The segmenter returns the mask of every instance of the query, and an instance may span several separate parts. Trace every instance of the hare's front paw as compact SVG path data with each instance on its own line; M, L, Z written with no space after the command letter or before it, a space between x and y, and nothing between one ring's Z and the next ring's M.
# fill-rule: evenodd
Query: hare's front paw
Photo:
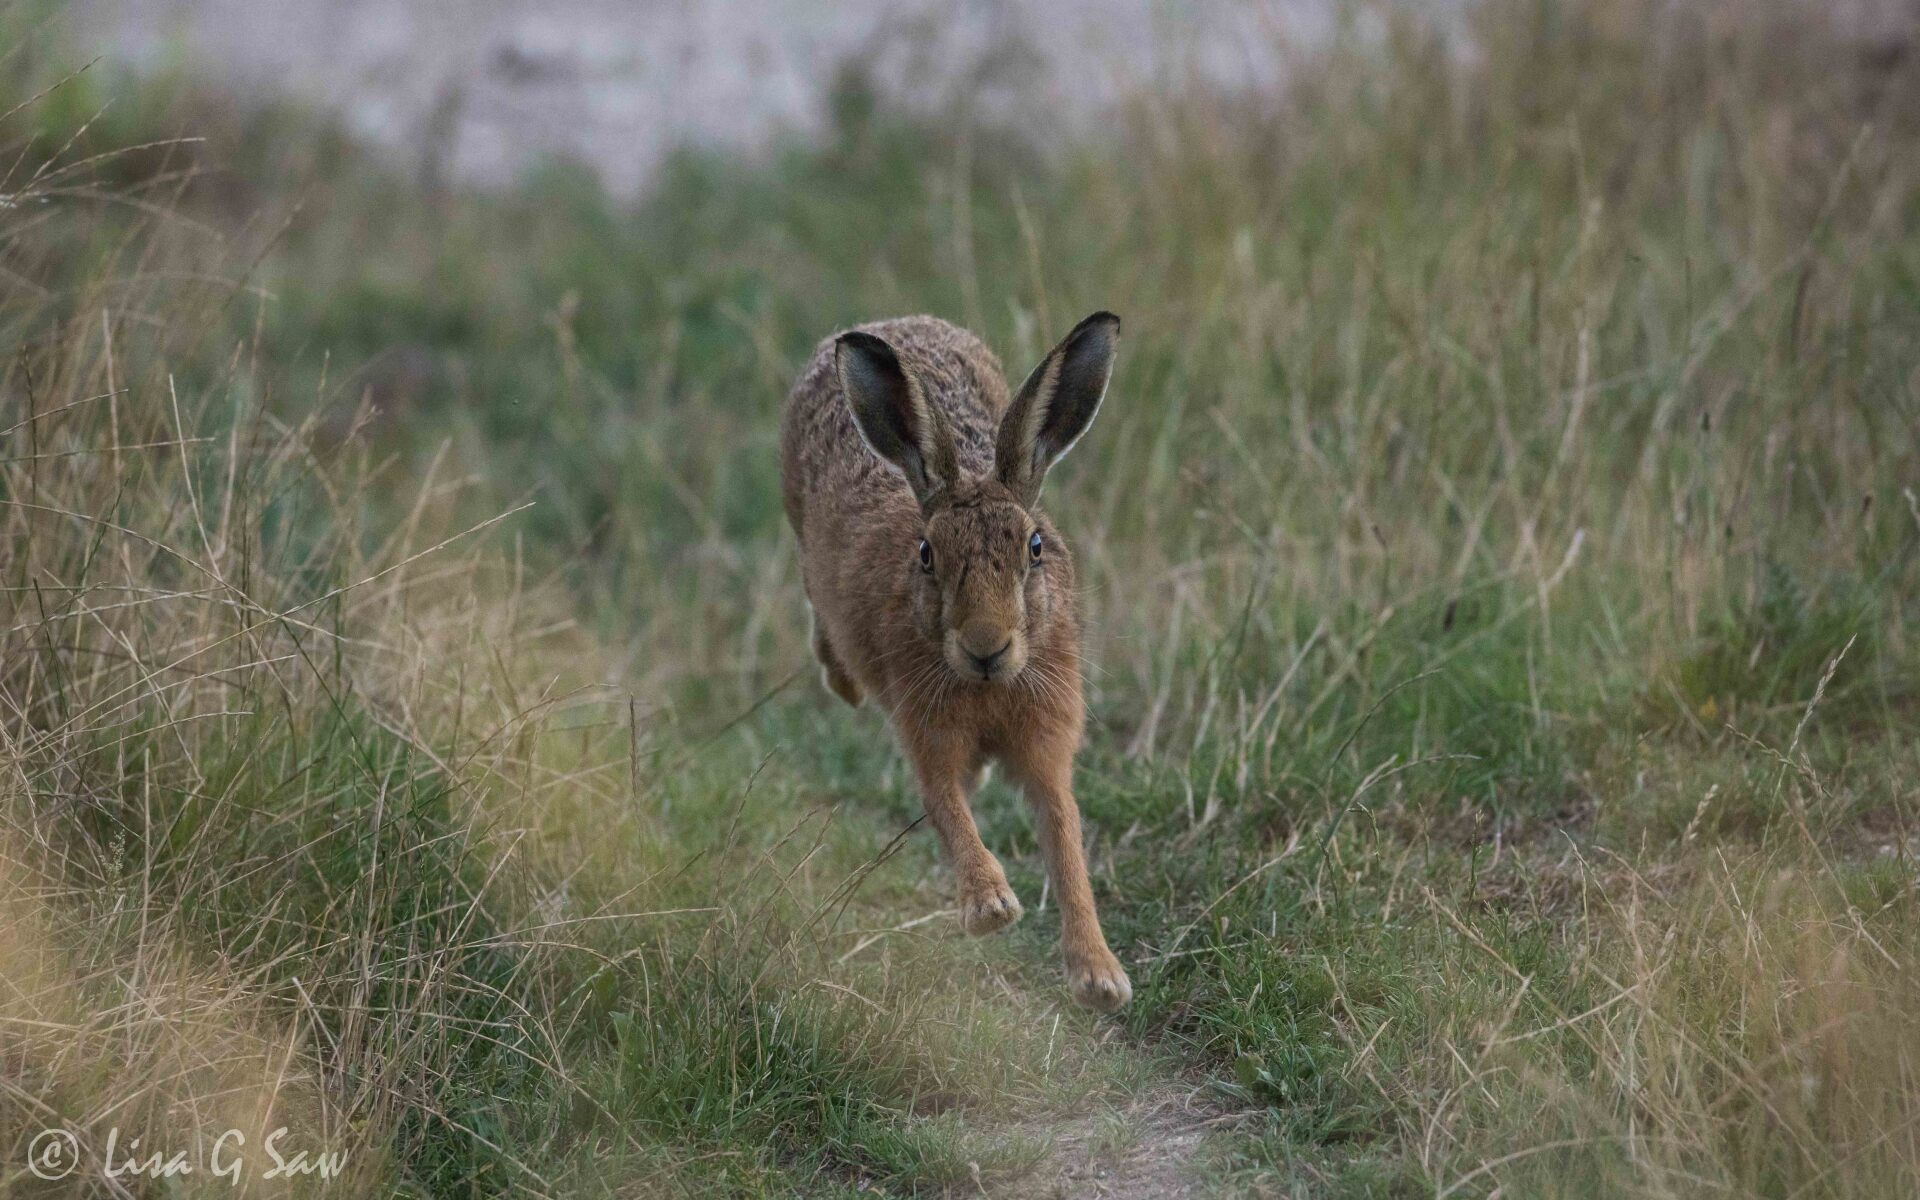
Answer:
M963 884L960 901L960 915L963 928L968 935L981 936L995 932L1011 925L1020 919L1024 909L1003 877L983 878Z
M1102 1012L1113 1012L1128 1003L1132 996L1131 983L1117 958L1107 947L1099 946L1087 951L1069 954L1067 960L1067 980L1074 999L1082 1006Z

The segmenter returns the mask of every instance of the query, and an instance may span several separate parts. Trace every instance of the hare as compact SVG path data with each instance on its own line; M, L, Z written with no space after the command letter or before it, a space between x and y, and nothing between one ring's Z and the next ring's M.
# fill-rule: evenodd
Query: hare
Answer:
M1131 983L1100 929L1087 874L1071 772L1084 721L1073 563L1065 543L1037 503L1046 472L1090 426L1106 390L1121 323L1103 311L1084 319L1047 355L1010 400L996 356L973 334L939 319L918 315L865 325L822 342L786 401L781 434L783 501L796 537L814 623L812 643L828 689L853 706L871 694L888 713L958 886L961 925L977 936L1008 927L1023 914L1000 863L979 838L968 802L990 759L999 761L1027 795L1062 916L1062 946L1070 992L1084 1006L1111 1012L1131 1000Z

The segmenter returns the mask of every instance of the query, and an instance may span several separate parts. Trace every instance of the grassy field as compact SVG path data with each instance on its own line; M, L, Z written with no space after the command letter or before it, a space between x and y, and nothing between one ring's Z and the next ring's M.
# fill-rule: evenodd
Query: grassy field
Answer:
M1081 144L1036 146L1016 131L900 109L850 68L836 88L830 136L746 163L688 151L630 205L560 164L501 194L451 188L295 109L241 106L185 76L123 79L77 55L31 5L0 23L0 813L0 1196L237 1194L223 1177L102 1178L105 1135L178 1150L229 1129L346 1155L346 1181L248 1179L253 1195L623 1195L1910 1196L1920 1191L1920 897L1912 842L1920 767L1920 64L1845 36L1801 5L1485 0L1447 35L1393 18L1301 53L1280 96L1145 86ZM1012 794L990 785L978 816L1030 913L1010 934L969 941L881 717L840 707L814 682L796 565L777 499L776 413L817 339L856 319L926 310L974 327L1019 371L1088 310L1121 312L1128 332L1102 421L1055 473L1049 505L1077 552L1090 628L1090 730L1078 777L1099 904L1137 999L1112 1019L1067 1004L1033 834ZM28 1142L48 1127L75 1134L83 1168L61 1184L28 1172Z

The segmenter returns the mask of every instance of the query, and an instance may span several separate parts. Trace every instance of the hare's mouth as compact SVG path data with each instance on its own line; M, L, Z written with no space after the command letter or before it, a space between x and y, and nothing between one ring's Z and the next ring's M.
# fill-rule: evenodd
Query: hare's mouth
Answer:
M977 683L1008 683L1024 669L1026 656L1024 646L1019 645L1019 639L1010 633L1004 643L996 650L983 654L968 650L955 639L949 638L945 654L949 667L964 680Z

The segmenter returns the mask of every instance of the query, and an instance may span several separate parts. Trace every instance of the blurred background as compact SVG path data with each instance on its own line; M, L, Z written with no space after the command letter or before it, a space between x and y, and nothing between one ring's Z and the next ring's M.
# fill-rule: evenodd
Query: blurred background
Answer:
M645 184L671 149L689 144L741 153L764 152L783 133L822 134L834 78L854 64L897 101L930 111L973 113L1056 136L1097 119L1131 88L1178 72L1234 87L1271 88L1280 64L1278 40L1325 35L1337 6L1320 0L1192 7L1144 0L1072 0L1044 5L995 2L961 5L875 0L835 4L728 0L712 3L376 3L323 3L79 0L72 20L82 39L119 62L150 70L181 64L254 94L290 94L340 113L352 131L409 155L427 155L461 179L499 185L549 157L568 157L590 165L613 192L631 196Z
M0 1149L0 1195L37 1131L267 1129L282 1117L353 1150L356 1194L406 1195L1884 1196L1920 1190L1920 875L1920 9L1908 0L1554 0L703 4L0 0ZM1067 1008L1034 837L1011 791L988 787L978 817L1030 913L1008 936L968 941L880 714L842 709L816 687L775 459L781 399L821 338L874 317L927 311L977 330L1017 379L1081 315L1107 307L1127 321L1110 400L1047 492L1085 593L1090 725L1077 776L1100 907L1137 999L1109 1021Z

